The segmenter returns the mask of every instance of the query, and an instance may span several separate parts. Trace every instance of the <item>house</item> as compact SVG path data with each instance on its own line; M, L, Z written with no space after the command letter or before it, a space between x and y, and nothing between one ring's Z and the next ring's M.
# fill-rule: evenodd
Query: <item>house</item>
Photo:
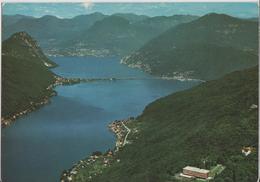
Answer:
M206 179L209 177L209 172L211 171L204 169L197 168L195 167L187 166L183 168L183 174L189 176L201 178Z
M251 154L252 150L253 152L253 147L243 147L242 149L242 153L246 156L249 156L247 155Z

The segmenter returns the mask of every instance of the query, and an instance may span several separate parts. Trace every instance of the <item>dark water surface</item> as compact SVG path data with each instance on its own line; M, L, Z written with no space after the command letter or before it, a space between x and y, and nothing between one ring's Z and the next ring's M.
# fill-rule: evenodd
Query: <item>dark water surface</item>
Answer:
M115 58L73 57L61 57L57 58L50 58L60 66L52 70L57 74L66 77L89 78L126 78L133 77L137 78L133 80L100 81L89 83L85 83L69 86L60 86L55 88L59 95L52 98L51 103L30 114L19 119L9 127L2 130L2 168L3 182L58 182L62 171L69 168L80 159L84 158L92 152L98 150L103 151L114 147L114 136L109 131L107 127L108 123L116 119L121 119L139 115L147 104L158 98L174 92L192 87L196 82L189 81L185 82L155 79L151 76L139 70L128 68L127 66L119 64L119 59Z

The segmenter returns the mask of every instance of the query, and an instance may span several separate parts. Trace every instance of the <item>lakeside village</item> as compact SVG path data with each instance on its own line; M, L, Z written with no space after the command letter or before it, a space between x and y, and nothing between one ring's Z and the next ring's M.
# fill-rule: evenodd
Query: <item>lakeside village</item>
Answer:
M89 157L83 160L81 160L70 169L68 170L63 171L63 172L61 176L60 182L66 182L77 181L83 179L89 179L86 181L91 181L93 177L97 176L97 175L101 174L104 169L110 166L115 162L119 163L121 159L117 158L116 153L122 149L126 144L130 144L132 143L128 140L128 136L132 130L128 127L129 123L134 121L135 120L134 116L129 118L124 120L116 120L109 124L109 128L116 136L116 144L114 150L109 150L103 154L102 153L102 152L97 151L92 153ZM138 132L138 130L134 129L134 133Z

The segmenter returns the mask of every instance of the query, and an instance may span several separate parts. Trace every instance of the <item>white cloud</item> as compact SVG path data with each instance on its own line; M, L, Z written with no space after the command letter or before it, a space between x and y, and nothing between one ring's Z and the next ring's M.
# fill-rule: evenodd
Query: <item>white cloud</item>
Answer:
M84 4L83 2L82 5L83 7L88 10L91 10L94 4L90 1L92 0L85 0Z

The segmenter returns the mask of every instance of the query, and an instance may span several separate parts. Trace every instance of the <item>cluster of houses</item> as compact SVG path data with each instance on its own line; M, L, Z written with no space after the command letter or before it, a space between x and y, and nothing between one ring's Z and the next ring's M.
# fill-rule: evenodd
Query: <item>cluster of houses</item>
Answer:
M73 181L74 177L74 176L78 174L80 170L88 167L92 167L96 164L97 160L101 161L101 164L98 165L103 165L99 168L103 167L107 167L111 165L113 158L114 153L112 152L114 151L110 150L104 154L95 152L86 159L85 160L81 160L76 164L69 170L68 171L64 171L61 177L61 182L69 182ZM88 176L88 179L92 179L92 178L100 173L100 171L97 171L91 175Z
M53 84L52 84L48 87L45 89L49 90L53 89L55 87L61 85L69 85L76 84L82 82L100 81L108 80L109 81L114 81L117 79L115 78L65 78L57 76L54 76L55 80Z
M88 177L89 181L90 180L95 176L101 173L102 173L101 169L107 167L109 167L112 163L113 162L120 162L120 159L115 159L114 155L119 149L119 148L123 147L126 142L127 135L130 133L130 129L124 124L131 121L135 118L128 118L130 119L122 120L116 120L109 124L109 127L111 131L115 134L117 138L116 143L116 147L114 151L110 150L108 150L104 155L100 152L95 152L88 158L84 160L81 160L70 169L71 170L64 171L61 177L61 182L71 182L79 172L81 169L88 168L91 172ZM98 168L101 170L95 170L94 174L92 169L97 167L93 166L98 165L100 166Z
M55 86L62 85L67 85L74 84L78 83L82 81L80 78L65 78L57 76L54 76L55 80L53 84L52 84L46 89L51 89L55 87Z
M122 120L116 120L114 121L110 124L109 125L110 130L114 133L115 133L117 139L116 142L116 150L114 151L117 151L125 145L126 144L125 140L126 141L127 134L128 134L130 130L125 126L125 122L126 123L132 120L132 118L128 118L130 119Z

